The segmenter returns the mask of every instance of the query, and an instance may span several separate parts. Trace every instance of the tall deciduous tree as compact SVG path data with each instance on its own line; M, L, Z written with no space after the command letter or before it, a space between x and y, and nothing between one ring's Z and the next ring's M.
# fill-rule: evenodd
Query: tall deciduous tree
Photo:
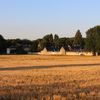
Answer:
M93 52L94 56L96 53L96 52L100 54L100 26L96 26L94 27L89 29L86 33L86 50Z
M46 34L43 38L42 44L43 42L44 47L48 48L52 48L53 46L53 35L51 34L47 35Z
M83 41L82 35L80 31L81 30L78 30L75 35L75 37L73 43L74 46L78 46L82 49L84 44Z
M54 46L56 50L59 50L59 37L56 33L54 36Z
M6 53L6 49L7 45L6 41L2 35L0 35L0 54Z

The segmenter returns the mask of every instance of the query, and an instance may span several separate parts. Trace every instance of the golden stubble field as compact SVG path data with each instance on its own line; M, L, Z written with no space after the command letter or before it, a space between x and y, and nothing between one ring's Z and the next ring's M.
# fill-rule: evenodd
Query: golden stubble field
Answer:
M48 100L85 100L100 100L100 57L96 57L74 56L55 56L37 55L1 55L0 58L0 100Z

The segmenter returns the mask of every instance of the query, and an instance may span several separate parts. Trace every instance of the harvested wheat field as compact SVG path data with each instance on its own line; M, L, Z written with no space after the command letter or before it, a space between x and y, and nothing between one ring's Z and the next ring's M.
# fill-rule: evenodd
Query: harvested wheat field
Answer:
M0 58L0 100L100 100L100 57L95 57L75 56L52 56L34 55L1 55Z

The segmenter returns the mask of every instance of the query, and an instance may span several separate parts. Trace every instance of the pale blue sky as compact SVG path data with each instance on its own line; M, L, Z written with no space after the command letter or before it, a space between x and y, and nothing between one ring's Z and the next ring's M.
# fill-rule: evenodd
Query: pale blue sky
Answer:
M57 34L61 37L65 36L67 37L71 37L75 35L75 33L79 28L81 31L83 36L85 36L85 31L89 28L100 24L100 0L0 0L0 34L1 34L6 38L25 38L34 40L35 39L43 37L46 34L50 33Z

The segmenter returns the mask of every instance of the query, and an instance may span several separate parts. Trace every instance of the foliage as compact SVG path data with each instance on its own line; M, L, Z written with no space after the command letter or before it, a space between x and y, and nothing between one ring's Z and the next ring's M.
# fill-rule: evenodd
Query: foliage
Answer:
M51 48L53 45L53 35L51 34L47 34L49 35L45 35L43 38L43 41L44 47L49 48Z
M96 26L94 27L89 29L86 33L86 38L83 38L81 33L80 30L77 31L75 35L75 37L71 38L64 37L60 38L56 33L53 37L53 34L48 34L43 37L43 38L31 41L32 40L22 39L24 40L20 39L11 39L5 40L1 34L0 36L0 54L6 53L6 49L9 48L16 48L16 53L18 54L22 54L30 52L39 52L45 48L45 46L48 50L53 51L59 51L61 47L64 47L66 51L89 51L94 53L95 56L96 52L99 54L100 54L100 26Z
M100 53L100 26L96 26L94 27L89 29L86 33L86 50L90 51L94 53L94 55L97 53L95 52Z
M54 41L54 46L55 50L59 50L59 36L56 34L55 33L54 38L53 43Z
M0 54L4 54L6 51L7 44L6 41L2 35L0 35Z
M79 31L81 30L78 30L75 35L75 37L73 43L74 46L79 46L80 50L81 49L84 47L84 43L81 32Z

